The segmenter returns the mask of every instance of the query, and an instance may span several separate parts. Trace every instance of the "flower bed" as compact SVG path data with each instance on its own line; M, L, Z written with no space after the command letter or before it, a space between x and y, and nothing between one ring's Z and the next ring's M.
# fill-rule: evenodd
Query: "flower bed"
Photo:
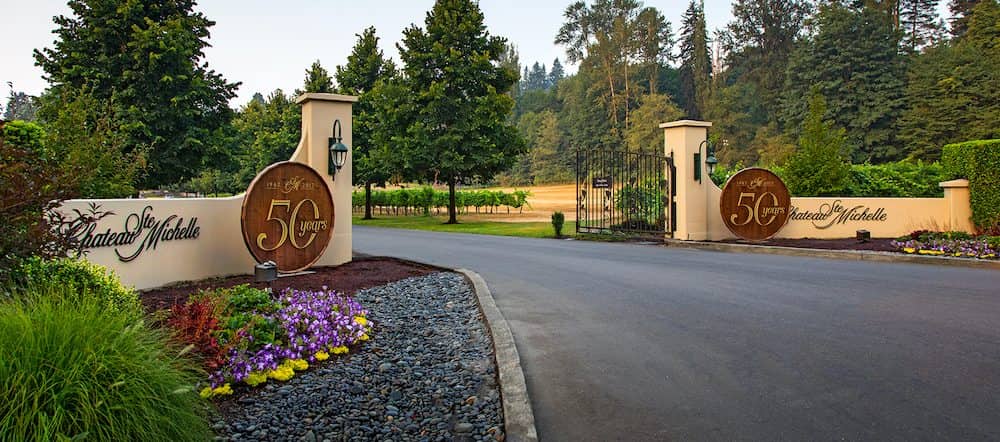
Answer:
M311 363L328 359L332 355L347 353L351 345L367 340L371 325L366 317L367 312L356 300L332 290L304 291L289 288L276 295L241 284L235 287L202 292L190 298L186 303L174 306L167 324L177 331L178 339L192 346L200 356L209 375L210 385L201 390L202 398L232 394L232 383L242 383L253 388L270 380L287 381L298 371L307 369Z
M896 240L891 243L897 250L904 253L937 256L945 256L984 259L996 259L1000 250L1000 237L981 236L976 237L960 232L938 232L916 231L907 236Z

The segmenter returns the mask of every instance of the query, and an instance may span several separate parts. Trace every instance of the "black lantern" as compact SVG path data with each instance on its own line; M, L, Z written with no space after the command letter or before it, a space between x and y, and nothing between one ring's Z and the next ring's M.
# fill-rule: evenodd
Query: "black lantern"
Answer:
M715 167L718 163L717 159L714 155L714 151L710 150L707 157L705 161L707 169L707 171L710 176L714 173Z
M329 163L329 171L330 175L335 176L337 171L338 171L345 165L349 149L347 146L342 143L341 126L339 119L334 121L333 130L333 136L329 137L329 150L330 154Z
M702 182L701 161L702 156L701 155L702 149L705 148L706 152L705 164L707 169L707 173L711 176L714 171L715 167L718 163L718 161L714 154L714 148L708 140L704 140L699 146L699 150L694 154L694 179L699 182Z

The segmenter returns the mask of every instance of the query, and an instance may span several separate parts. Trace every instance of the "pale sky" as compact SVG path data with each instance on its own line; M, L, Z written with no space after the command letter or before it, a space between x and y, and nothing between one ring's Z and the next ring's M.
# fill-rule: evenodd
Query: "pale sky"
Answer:
M206 58L210 67L232 82L243 82L231 106L236 107L247 102L255 92L268 93L278 87L289 93L302 84L305 69L317 58L332 74L335 65L344 65L358 34L367 26L375 25L383 52L399 61L395 44L402 38L402 30L414 22L422 27L426 12L433 6L434 0L371 0L365 1L321 0L202 0L196 8L217 24L212 27ZM0 95L6 103L8 81L13 82L15 90L37 95L47 87L40 68L34 66L32 50L51 46L54 39L52 16L70 13L65 0L0 0L0 75ZM537 60L549 67L557 56L570 73L576 70L565 62L565 51L552 42L563 21L562 12L573 0L480 0L480 7L484 11L488 32L505 37L517 46L522 65L530 65ZM705 0L705 10L709 29L722 28L731 18L729 0ZM678 33L680 17L687 5L687 0L647 0L645 4L660 9Z

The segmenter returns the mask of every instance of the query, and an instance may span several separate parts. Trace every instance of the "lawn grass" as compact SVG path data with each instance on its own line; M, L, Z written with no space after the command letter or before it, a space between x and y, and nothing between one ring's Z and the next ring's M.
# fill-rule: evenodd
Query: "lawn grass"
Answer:
M459 224L443 224L447 220L447 216L384 216L369 220L364 220L356 214L353 218L354 225L446 232L541 238L554 238L554 231L550 222L525 222L521 223L473 220L464 220L462 216L458 217Z

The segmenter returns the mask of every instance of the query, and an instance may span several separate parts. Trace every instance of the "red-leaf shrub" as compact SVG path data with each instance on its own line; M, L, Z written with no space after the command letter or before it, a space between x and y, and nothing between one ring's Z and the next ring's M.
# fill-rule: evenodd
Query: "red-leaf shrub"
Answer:
M183 304L176 304L172 307L170 317L167 323L177 334L177 339L182 343L195 345L195 351L202 357L206 370L217 370L223 362L223 358L215 334L219 327L219 322L215 315L216 307L212 299L211 298L192 299Z

